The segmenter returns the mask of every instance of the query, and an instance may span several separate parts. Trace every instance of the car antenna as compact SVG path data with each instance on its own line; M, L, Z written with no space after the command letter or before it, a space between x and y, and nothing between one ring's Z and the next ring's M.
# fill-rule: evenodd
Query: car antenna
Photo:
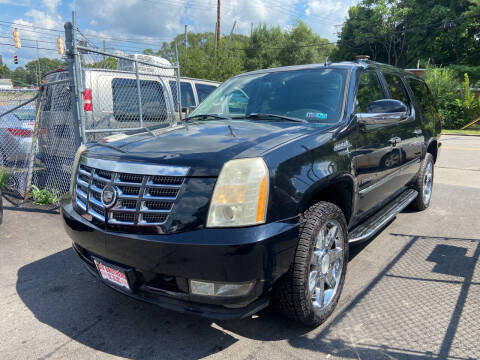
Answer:
M326 67L331 64L330 58L331 57L327 56L325 62L324 66L325 64L325 68Z

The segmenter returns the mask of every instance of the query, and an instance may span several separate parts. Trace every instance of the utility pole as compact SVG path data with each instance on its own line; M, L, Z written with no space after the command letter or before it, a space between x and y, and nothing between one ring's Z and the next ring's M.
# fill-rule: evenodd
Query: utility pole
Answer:
M219 54L220 52L220 40L221 16L221 0L217 0L217 18L216 37L217 57L217 64L219 64L220 60Z
M185 48L189 47L188 46L188 40L187 36L188 30L188 25L185 25L185 29L184 38Z
M37 61L37 87L39 87L40 81L40 67L39 54L38 41L36 41L36 45Z
M106 51L106 41L107 40L103 39L102 44L102 49L105 54ZM103 67L107 68L106 62L106 58L104 54L103 56Z
M230 33L225 49L225 52L227 52L229 48L233 34L236 24L236 20L235 20Z

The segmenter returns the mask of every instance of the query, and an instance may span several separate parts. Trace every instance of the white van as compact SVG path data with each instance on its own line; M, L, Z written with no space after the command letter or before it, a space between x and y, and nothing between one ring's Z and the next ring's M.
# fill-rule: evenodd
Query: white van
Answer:
M85 126L87 141L95 141L106 136L116 133L120 130L126 132L140 127L140 117L137 81L135 72L123 70L84 68L82 72L82 82L84 86L83 97L83 110L85 117ZM39 134L40 152L39 156L52 166L57 167L68 168L76 152L75 147L71 145L74 138L73 118L71 108L70 84L66 82L45 87L41 112L41 128ZM176 89L176 77L160 75L149 71L148 66L144 68L139 66L139 76L143 126L155 126L174 123L179 120ZM219 83L212 81L188 78L181 78L181 104L184 113L200 104L210 93L218 87ZM46 75L45 80L50 83L68 78L68 72L63 70L57 70ZM87 132L90 130L106 130L98 133Z

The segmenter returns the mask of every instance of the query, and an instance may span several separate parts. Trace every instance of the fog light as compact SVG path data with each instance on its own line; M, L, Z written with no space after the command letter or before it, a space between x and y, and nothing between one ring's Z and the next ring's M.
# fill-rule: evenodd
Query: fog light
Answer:
M190 292L195 295L212 296L240 296L247 295L251 291L253 287L255 282L237 283L219 283L207 282L195 280L190 280Z

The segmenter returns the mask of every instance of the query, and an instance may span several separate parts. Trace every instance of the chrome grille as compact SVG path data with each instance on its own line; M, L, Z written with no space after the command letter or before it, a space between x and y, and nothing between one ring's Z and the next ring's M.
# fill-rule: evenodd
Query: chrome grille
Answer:
M111 161L87 158L82 158L79 164L76 178L75 191L75 200L78 210L88 213L97 219L113 225L160 225L166 222L176 200L179 192L183 185L188 168L178 167L158 166L143 164L120 163ZM117 190L117 200L111 208L106 209L102 202L102 192L106 185L111 185Z

